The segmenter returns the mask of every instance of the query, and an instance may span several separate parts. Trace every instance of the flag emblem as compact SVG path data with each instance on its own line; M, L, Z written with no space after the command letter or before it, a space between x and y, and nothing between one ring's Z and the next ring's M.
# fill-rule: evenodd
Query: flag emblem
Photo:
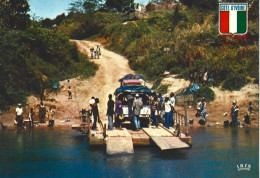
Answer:
M248 23L248 4L246 3L219 3L219 30L220 34L223 34L242 35L247 33Z

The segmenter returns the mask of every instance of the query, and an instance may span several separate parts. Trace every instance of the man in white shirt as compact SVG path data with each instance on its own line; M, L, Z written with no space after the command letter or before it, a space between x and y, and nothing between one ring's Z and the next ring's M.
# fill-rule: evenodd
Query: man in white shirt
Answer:
M94 122L94 118L92 108L92 106L95 102L95 98L96 97L92 96L89 102L89 110L91 110L91 118L90 123L93 122Z
M22 127L23 123L23 111L22 106L19 102L17 109L16 107L16 117L17 127Z
M171 109L171 103L169 99L169 97L165 97L165 101L164 106L165 114L166 116L165 117L166 121L165 119L165 125L167 129L169 129L170 123Z
M169 113L171 113L170 118L170 126L174 127L172 126L174 126L174 112L175 108L174 110L175 104L175 97L173 96L175 96L173 92L171 92L170 95L171 108L171 112Z

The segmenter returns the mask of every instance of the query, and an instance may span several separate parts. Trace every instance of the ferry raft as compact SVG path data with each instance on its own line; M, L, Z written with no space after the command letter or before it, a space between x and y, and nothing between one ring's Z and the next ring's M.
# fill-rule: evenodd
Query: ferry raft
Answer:
M115 95L122 103L123 129L107 130L108 121L100 119L97 129L93 130L91 129L90 116L90 111L83 112L87 114L81 119L84 121L88 121L80 125L73 125L72 128L79 130L88 134L89 142L90 146L99 146L106 145L106 152L109 154L134 153L134 146L145 146L156 145L162 150L181 149L190 148L192 144L192 138L189 136L188 125L186 114L186 106L185 109L185 116L178 113L174 113L175 127L170 129L165 128L161 123L158 127L150 126L151 111L149 102L149 98L153 96L153 94L150 89L145 86L145 80L139 75L128 74L119 80L121 86L115 90ZM135 96L141 97L143 104L139 117L141 122L143 125L142 129L137 131L130 130L131 122L130 112L132 109L133 101Z
M97 129L91 131L91 124L85 122L81 124L77 125L72 125L72 129L74 129L86 133L88 137L88 141L90 146L105 146L107 154L111 155L116 154L134 153L134 146L158 146L162 150L184 149L191 148L192 144L192 139L190 135L189 136L188 123L186 117L180 114L176 113L174 115L176 126L175 128L170 127L170 129L165 128L161 123L158 127L147 125L149 126L145 127L138 131L134 131L127 128L132 123L128 122L124 122L122 130L116 129L111 131L107 129L107 120L102 120L97 125Z

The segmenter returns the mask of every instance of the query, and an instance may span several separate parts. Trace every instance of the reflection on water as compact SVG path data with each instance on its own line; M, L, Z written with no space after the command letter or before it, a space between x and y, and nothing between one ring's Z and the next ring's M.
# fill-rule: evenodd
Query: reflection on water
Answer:
M93 148L88 146L86 137L70 129L52 128L47 129L37 128L31 130L14 130L10 129L0 130L0 177L98 177L258 177L259 173L258 166L259 151L258 153L259 134L258 129L253 129L245 128L241 129L229 128L195 128L191 130L191 135L193 139L193 145L191 149L182 150L162 151L155 147L139 147L135 148L135 153L130 155L122 155L110 156L105 154L105 148ZM251 171L237 172L236 164L252 164Z

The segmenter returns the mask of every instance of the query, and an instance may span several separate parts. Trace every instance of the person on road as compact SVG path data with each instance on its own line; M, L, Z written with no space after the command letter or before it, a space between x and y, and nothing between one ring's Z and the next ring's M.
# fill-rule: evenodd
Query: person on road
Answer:
M143 103L139 97L138 93L137 95L136 93L136 101L135 99L133 103L134 113L134 122L136 129L136 131L140 130L141 126L140 128L140 118L139 120L140 111L143 107Z
M95 58L98 58L99 59L100 54L101 56L100 46L98 44L95 52Z
M72 95L71 88L69 85L68 90L68 99L72 99Z
M17 127L22 127L23 125L23 111L22 104L19 103L17 108L16 109L16 117Z
M112 99L112 94L109 94L109 100L107 104L107 109L108 123L108 130L113 130L113 122L114 108L115 103Z
M95 58L94 57L94 48L92 46L90 49L91 55L91 59Z
M99 45L97 45L96 52L97 50L99 57L101 54L101 50Z

